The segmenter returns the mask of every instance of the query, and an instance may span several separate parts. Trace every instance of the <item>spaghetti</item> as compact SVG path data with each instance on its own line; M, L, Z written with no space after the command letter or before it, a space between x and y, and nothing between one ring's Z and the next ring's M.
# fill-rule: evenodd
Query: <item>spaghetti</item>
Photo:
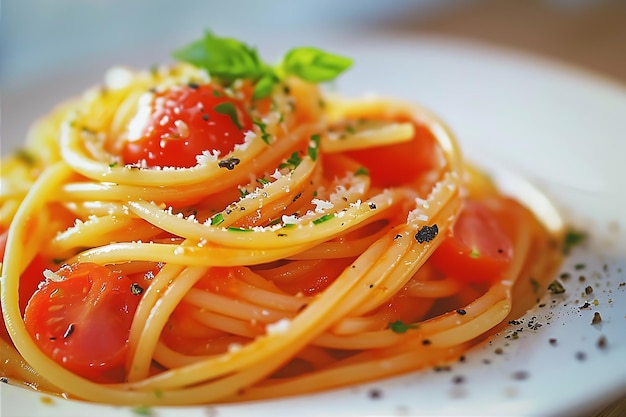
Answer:
M73 398L119 404L163 405L237 401L307 393L399 374L452 360L537 299L537 284L549 279L559 261L559 228L544 224L533 212L498 190L486 176L464 162L452 133L433 114L415 105L383 98L349 99L325 93L316 84L334 78L351 64L349 60L311 48L295 48L275 68L260 61L254 50L238 42L209 35L175 54L180 63L143 72L116 67L108 73L104 84L59 107L32 128L25 150L3 159L1 206L4 246L1 297L4 326L0 372L6 377Z

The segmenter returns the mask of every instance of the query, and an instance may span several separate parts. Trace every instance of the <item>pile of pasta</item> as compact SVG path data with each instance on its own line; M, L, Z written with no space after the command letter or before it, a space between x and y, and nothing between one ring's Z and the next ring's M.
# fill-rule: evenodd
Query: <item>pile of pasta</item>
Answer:
M8 337L1 339L1 374L39 389L89 401L123 404L164 405L240 401L308 393L392 376L458 359L465 351L537 300L536 284L548 280L560 259L556 242L560 233L522 206L510 214L514 255L504 274L491 282L462 281L439 270L430 260L451 229L468 200L489 199L495 205L507 199L483 173L464 162L453 134L436 116L415 104L373 96L352 99L325 92L318 86L290 76L279 83L262 103L252 101L249 82L237 80L224 90L246 104L254 124L228 155L206 150L192 167L158 167L122 160L119 141L128 137L147 95L181 86L207 85L213 82L206 70L182 63L146 71L116 68L109 71L103 84L62 105L32 127L24 150L2 159L1 226L8 236L2 266L2 310ZM19 278L37 255L60 267L92 262L124 276L143 277L128 337L123 374L118 380L95 380L77 374L44 353L25 326ZM369 166L354 156L359 150L388 147L410 142L422 143L433 155L425 166L400 166L384 158ZM51 267L40 278L45 282L65 279ZM391 183L378 180L375 173L391 172Z

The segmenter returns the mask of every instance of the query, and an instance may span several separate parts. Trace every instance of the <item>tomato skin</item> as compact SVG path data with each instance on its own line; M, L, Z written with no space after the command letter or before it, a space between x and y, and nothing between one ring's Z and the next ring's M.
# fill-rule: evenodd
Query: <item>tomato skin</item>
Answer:
M44 280L43 272L47 269L54 268L53 262L45 258L37 253L20 277L19 294L19 302L20 310L23 314L27 304L33 293L38 289L38 285ZM8 231L3 231L0 235L0 262L3 262L7 239ZM3 322L0 331L0 337L8 341L10 339Z
M437 146L436 140L432 133L426 126L415 124L415 135L411 141L387 146L379 146L366 149L350 151L345 153L368 169L373 186L388 187L409 183L415 180L422 174L436 167L438 159L436 150Z
M24 318L26 327L35 342L44 353L67 369L82 376L98 381L103 380L103 375L123 366L127 349L128 337L131 324L140 296L131 292L132 280L103 266L91 263L78 263L63 267L56 273L62 280L48 280L32 296L27 306Z
M469 201L465 202L459 217L451 229L449 234L432 255L431 260L439 270L453 278L472 283L492 282L502 277L513 257L513 242L505 223L512 220L507 218L507 211L511 208L509 204L491 204L487 201Z
M220 87L208 84L185 86L170 90L156 96L148 123L140 138L123 143L122 156L125 164L138 163L145 160L147 166L190 168L196 165L196 156L206 151L219 150L221 157L231 152L236 144L244 143L245 132L252 129L252 121L250 115L245 111L243 102L227 96ZM235 110L237 124L230 115L216 110L216 106L225 106Z

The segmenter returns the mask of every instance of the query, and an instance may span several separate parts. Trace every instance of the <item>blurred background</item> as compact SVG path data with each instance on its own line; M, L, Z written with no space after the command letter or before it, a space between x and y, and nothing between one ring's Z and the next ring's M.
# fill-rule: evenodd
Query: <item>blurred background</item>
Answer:
M100 80L104 71L113 65L124 64L143 68L169 61L171 50L198 38L207 27L222 36L234 36L259 47L261 54L270 62L288 47L310 44L349 54L349 47L377 39L376 48L386 48L388 40L417 41L426 60L441 38L446 41L446 50L462 53L462 49L449 49L449 41L483 45L537 59L555 62L593 76L605 84L626 86L626 1L620 0L247 0L3 0L0 11L0 93L2 109L1 144L6 153L7 143L19 143L29 123L63 98L77 94ZM449 109L450 119L469 137L473 136L471 121L463 119L464 107ZM626 415L626 402L622 402L619 411L617 405L598 414L604 416ZM420 85L427 101L432 89L432 106L437 108L437 91L427 85ZM432 73L425 80L437 78Z
M626 1L620 0L307 0L232 0L228 1L198 0L3 0L2 4L0 34L0 86L15 85L32 74L51 73L66 70L68 66L90 65L105 57L108 62L118 59L140 63L146 56L140 52L146 49L154 50L155 41L163 46L162 51L169 51L172 45L180 45L198 36L207 26L219 33L236 35L251 40L288 35L313 38L319 35L354 36L360 33L395 32L417 37L427 33L478 40L543 55L584 67L626 83Z

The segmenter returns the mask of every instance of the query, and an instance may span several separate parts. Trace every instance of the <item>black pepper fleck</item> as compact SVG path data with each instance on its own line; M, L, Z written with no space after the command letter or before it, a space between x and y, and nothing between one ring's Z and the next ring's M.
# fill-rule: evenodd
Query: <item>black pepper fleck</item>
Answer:
M495 349L494 353L498 355L500 355L504 353L504 350L501 348L499 347Z
M460 376L455 376L453 379L453 383L456 384L460 384L464 382L465 380L465 378L464 377L459 375Z
M134 295L138 295L142 294L144 290L140 285L136 283L132 283L131 286L131 294Z
M422 345L427 346L431 344L431 341L427 339L425 339L422 341Z
M603 349L607 347L607 340L605 336L603 335L598 339L597 344L598 348Z
M584 361L586 358L586 354L583 352L576 352L575 357L576 359L580 361Z
M549 340L549 344L553 346L555 346L557 343L557 339L555 338L550 338Z
M382 391L379 389L371 389L368 394L369 398L372 399L378 399L382 398Z
M0 377L0 382L3 383L8 383L9 381L10 380L6 377Z
M225 168L229 170L233 170L237 164L238 165L241 161L237 158L227 158L229 159L221 160L217 163L220 168Z
M594 315L591 324L594 325L598 324L602 322L602 318L599 312L594 312Z
M431 226L426 225L419 229L417 233L415 234L415 238L419 244L432 241L436 237L438 233L438 227L435 223Z
M462 309L457 309L456 312L460 315L464 315L466 314L466 310Z
M585 294L589 295L589 294L593 293L593 288L591 286L587 286L585 289Z
M548 289L552 294L561 294L565 292L565 288L564 287L558 280L554 280L553 282L549 284Z
M529 375L530 374L526 371L517 371L513 373L513 378L517 380L524 380L528 379Z

